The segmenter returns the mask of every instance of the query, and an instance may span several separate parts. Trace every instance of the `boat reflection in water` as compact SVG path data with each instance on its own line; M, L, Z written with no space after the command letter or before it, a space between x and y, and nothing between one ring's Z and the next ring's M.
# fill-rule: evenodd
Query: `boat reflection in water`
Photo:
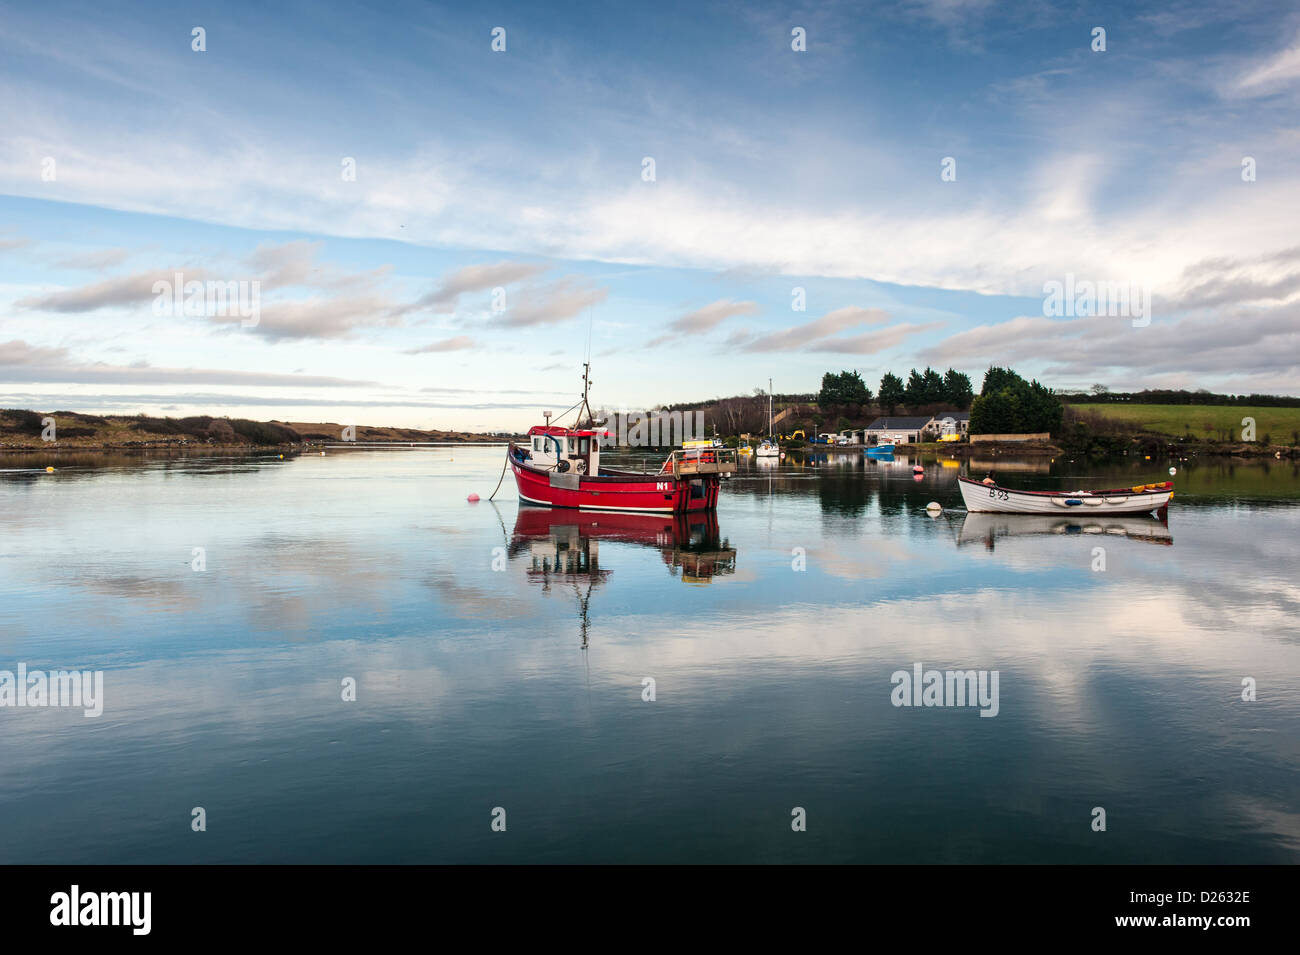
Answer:
M1087 535L1124 537L1131 540L1169 546L1174 542L1166 522L1149 515L1085 517L968 512L958 531L957 540L958 546L980 543L992 551L998 538L1043 535Z
M601 565L601 544L632 545L658 550L671 575L680 577L684 583L705 585L716 577L735 573L737 551L721 536L715 511L702 511L661 515L651 514L603 513L520 506L508 552L510 559L524 558L527 577L548 593L555 587L571 590L578 600L583 649L587 646L589 599L594 589L606 582L613 571Z

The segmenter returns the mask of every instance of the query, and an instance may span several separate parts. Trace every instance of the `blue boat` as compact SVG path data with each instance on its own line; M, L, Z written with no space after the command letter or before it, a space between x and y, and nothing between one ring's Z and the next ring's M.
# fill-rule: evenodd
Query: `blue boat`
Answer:
M892 443L890 444L880 444L868 447L864 449L864 453L869 456L876 457L892 457L895 447Z

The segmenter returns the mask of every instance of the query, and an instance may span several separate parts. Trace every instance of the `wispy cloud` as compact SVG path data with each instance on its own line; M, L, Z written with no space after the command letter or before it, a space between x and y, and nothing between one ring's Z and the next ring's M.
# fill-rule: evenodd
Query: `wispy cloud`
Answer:
M659 336L647 343L647 347L651 347L675 340L682 334L697 334L706 332L716 327L728 318L739 315L756 315L761 310L755 301L732 301L728 299L721 299L682 315L668 325L669 333Z
M491 321L493 325L506 328L521 328L555 324L569 319L606 300L610 289L592 285L587 280L571 276L567 276L553 283L522 289L513 293L513 303L505 312Z
M775 352L805 350L822 350L828 347L834 348L841 339L826 341L832 335L866 325L880 325L890 320L890 314L882 309L848 306L827 313L818 319L790 328L754 339L744 344L744 350L754 352Z
M404 351L410 355L448 352L469 349L475 347L476 343L471 337L462 335L436 341L426 345Z
M1243 308L1163 322L1156 320L1146 327L1134 328L1130 318L1095 316L1061 319L1024 315L1002 322L986 324L956 334L921 352L921 359L932 363L995 361L1001 363L1043 362L1045 373L1071 379L1114 374L1149 382L1153 376L1166 375L1234 377L1240 381L1295 380L1300 374L1300 305L1289 304L1273 308Z
M536 276L547 270L547 266L521 262L504 261L496 263L466 266L456 270L443 278L438 287L419 300L417 307L429 307L438 312L453 312L463 294L507 286Z
M24 297L15 303L16 307L40 311L62 313L86 313L106 308L137 305L151 302L155 295L153 289L156 282L173 282L176 271L183 271L187 281L205 281L211 276L203 269L172 269L143 272L106 279L85 285Z
M196 368L176 368L154 367L145 363L119 365L75 360L67 349L36 346L16 339L0 343L0 373L7 382L117 383L136 385L190 384L262 386L341 387L372 386L375 382L335 377Z
M1262 96L1278 92L1300 80L1300 40L1293 40L1291 45L1255 63L1238 76L1229 91L1242 97Z
M107 248L60 257L54 263L61 268L77 270L102 271L119 266L130 257L130 251L124 248Z

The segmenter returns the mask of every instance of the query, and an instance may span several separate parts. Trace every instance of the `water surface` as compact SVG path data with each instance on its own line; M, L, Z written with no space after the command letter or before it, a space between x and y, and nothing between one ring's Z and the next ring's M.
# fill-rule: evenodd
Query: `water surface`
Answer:
M892 465L837 451L750 465L725 487L716 517L691 522L520 509L508 476L496 503L467 504L470 491L488 497L501 471L498 447L331 451L323 457L7 457L0 461L0 668L104 670L106 704L99 719L68 708L0 708L0 860L7 862L396 862L453 861L1300 862L1300 585L1300 475L1292 463L1181 462L1170 520L965 517L954 482L961 463L930 458L919 481L901 455ZM970 707L893 707L891 673L924 667L999 671L999 715L989 719ZM1063 459L971 461L1008 484L1066 489L1161 480L1171 462L1127 461L1097 465ZM206 809L207 832L191 831L192 808ZM507 832L491 831L493 808L506 809ZM807 832L791 831L793 808L806 810ZM1242 702L1242 679L1256 680L1258 700ZM1106 809L1107 831L1092 831L1093 807ZM356 680L356 702L342 700L345 678ZM956 510L926 517L930 500Z

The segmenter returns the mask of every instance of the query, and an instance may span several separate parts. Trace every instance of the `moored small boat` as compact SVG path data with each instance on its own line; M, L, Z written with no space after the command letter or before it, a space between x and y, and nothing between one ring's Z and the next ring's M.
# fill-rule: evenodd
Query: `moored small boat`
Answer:
M780 448L776 443L765 439L754 452L756 457L779 457L780 453Z
M1110 490L1060 492L1016 490L959 476L958 484L967 510L971 512L1049 514L1062 514L1071 512L1097 514L1142 514L1165 511L1174 494L1172 481Z
M892 456L896 446L892 444L877 444L879 445L870 446L864 449L864 453L869 456Z

